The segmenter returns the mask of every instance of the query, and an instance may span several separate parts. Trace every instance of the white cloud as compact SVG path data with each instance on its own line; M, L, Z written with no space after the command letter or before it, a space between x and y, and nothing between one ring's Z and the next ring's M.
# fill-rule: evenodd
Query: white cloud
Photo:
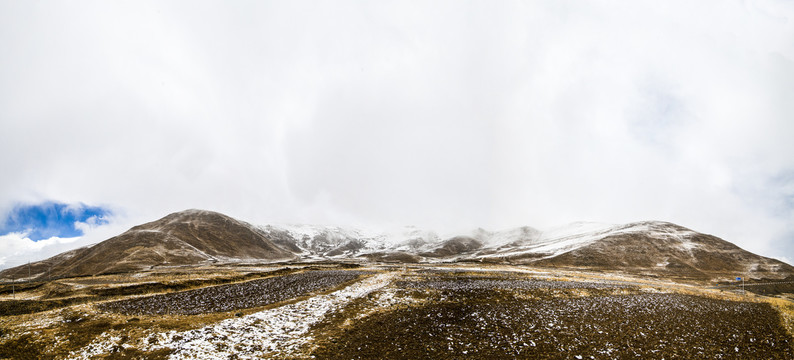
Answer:
M32 261L38 260L43 257L48 257L76 247L79 243L80 238L64 238L54 237L38 241L34 241L30 239L23 233L10 233L5 235L0 236L0 244L2 244L2 255L0 255L0 268L12 267Z
M35 241L31 240L26 233L15 232L0 236L0 269L21 265L31 261L35 261L53 256L69 250L94 244L119 234L127 229L125 224L127 220L113 216L111 224L99 225L94 221L90 220L85 223L76 223L76 227L84 232L83 236L67 238L56 237Z
M74 228L81 231L84 234L91 232L95 229L111 221L111 217L95 215L88 218L83 222L77 220L74 224Z
M722 2L640 1L617 5L610 2L454 2L218 3L190 2L81 3L81 7L48 1L44 7L26 3L3 3L0 7L0 130L0 164L10 176L0 177L0 214L19 201L57 200L69 203L109 204L126 214L115 221L120 229L186 208L208 208L255 222L340 222L378 226L411 224L446 228L532 226L541 227L578 220L621 222L649 219L667 220L719 236L764 255L791 257L794 216L791 199L794 122L794 4L783 1Z

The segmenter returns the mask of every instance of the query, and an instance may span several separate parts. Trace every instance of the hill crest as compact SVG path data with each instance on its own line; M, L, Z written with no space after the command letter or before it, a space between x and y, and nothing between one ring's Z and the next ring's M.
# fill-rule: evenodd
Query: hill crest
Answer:
M783 278L794 275L794 267L780 261L753 254L715 236L700 233L676 224L660 221L646 221L620 225L579 222L542 231L528 226L494 232L481 229L443 238L433 231L408 227L399 232L381 233L334 226L293 225L272 225L256 226L213 211L193 209L170 214L160 219L133 227L124 233L89 247L72 250L29 265L32 278L79 276L141 271L161 266L188 266L214 263L312 261L460 262L504 263L542 267L568 268L635 273L652 276L703 279L729 278L738 275L760 278ZM0 278L27 278L28 264L0 272Z

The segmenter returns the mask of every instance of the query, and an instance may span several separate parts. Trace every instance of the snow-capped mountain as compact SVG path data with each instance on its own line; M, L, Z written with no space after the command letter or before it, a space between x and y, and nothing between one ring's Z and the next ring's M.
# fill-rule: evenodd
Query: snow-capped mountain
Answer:
M726 241L667 222L650 221L619 225L581 222L540 230L528 226L500 231L490 231L479 228L466 233L442 235L430 230L408 227L389 232L383 232L334 226L300 225L252 225L211 211L190 210L168 215L160 220L137 226L122 234L90 247L74 250L31 265L33 277L48 275L72 276L143 270L156 266L193 265L204 263L310 261L445 262L466 261L628 272L661 276L705 279L729 277L740 273L759 278L783 278L794 274L794 267L779 261L750 253ZM23 278L29 269L25 266L0 271L0 278Z
M322 257L343 256L372 251L383 250L386 246L385 242L380 239L378 234L373 234L362 230L335 226L299 225L267 225L257 227L272 238L278 238L281 244L285 244L299 254L305 256L318 256Z

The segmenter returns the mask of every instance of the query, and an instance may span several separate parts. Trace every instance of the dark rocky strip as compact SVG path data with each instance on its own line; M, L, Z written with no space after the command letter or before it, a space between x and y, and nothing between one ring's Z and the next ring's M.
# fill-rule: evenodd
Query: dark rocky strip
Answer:
M321 290L329 289L369 273L364 271L326 270L328 271L311 271L268 278L239 283L216 286L187 291L117 301L99 305L100 310L131 315L144 315L173 314L192 315L206 313L231 311L262 306L286 300Z

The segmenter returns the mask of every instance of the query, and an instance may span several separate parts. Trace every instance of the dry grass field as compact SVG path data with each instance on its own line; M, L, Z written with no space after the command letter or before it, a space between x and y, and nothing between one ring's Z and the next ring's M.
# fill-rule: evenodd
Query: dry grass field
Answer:
M0 358L25 359L93 358L97 359L174 358L414 359L419 358L458 359L526 358L557 359L617 359L634 358L793 359L792 334L794 303L789 298L739 294L707 288L707 284L683 283L618 275L495 265L409 265L294 264L275 266L235 266L162 269L141 274L64 279L20 286L13 296L0 288Z

